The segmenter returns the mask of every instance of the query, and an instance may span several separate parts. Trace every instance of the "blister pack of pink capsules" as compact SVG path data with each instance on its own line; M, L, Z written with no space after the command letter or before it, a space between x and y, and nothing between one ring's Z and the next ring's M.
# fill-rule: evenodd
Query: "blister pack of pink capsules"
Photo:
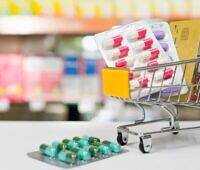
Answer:
M156 38L165 52L168 56L171 61L171 62L178 61L179 61L178 53L177 52L173 39L169 25L167 22L156 22L158 23L150 24L150 26ZM170 95L175 95L179 94L180 89L177 87L172 88L163 90L163 94L165 95L169 95L170 91L171 91L172 94ZM183 74L181 66L179 66L176 68L177 71L178 69L177 73L174 74L176 80L180 82L181 82L180 77L181 79ZM181 88L181 94L186 94L188 90L188 89L186 86ZM171 69L175 70L176 69L174 68ZM183 81L185 82L184 79Z
M100 33L95 35L96 42L98 47L106 62L109 67L128 68L132 70L137 67L148 65L148 62L161 56L163 59L158 64L164 63L169 61L169 60L164 51L159 44L150 28L144 21L139 21L128 25L118 27L108 31Z
M160 64L170 63L172 61L170 57L164 50L154 34L151 27L144 21L139 21L127 25L118 27L108 31L100 33L95 35L95 39L98 47L100 51L103 56L106 63L109 67L124 68L128 68L130 71L130 85L131 93L130 95L132 99L140 98L149 95L149 89L144 87L157 86L164 86L169 84L174 74L174 69L173 67L162 70L146 71L148 70L133 72L134 69L141 67L152 66L156 66ZM174 78L174 84L178 84L181 81L178 77L182 75L182 71L183 70L179 69L175 71L179 76ZM151 88L151 94L158 92L161 89L157 88ZM139 90L142 86L142 90Z

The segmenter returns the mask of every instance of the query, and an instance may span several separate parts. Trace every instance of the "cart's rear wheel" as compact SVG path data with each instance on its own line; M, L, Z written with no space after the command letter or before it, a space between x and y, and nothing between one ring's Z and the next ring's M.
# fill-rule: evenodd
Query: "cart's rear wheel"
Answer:
M124 146L125 145L128 143L128 136L125 135L124 137L121 132L118 132L117 141L120 145Z
M140 139L139 148L142 153L150 153L152 146L152 140L150 135L142 137L140 137Z

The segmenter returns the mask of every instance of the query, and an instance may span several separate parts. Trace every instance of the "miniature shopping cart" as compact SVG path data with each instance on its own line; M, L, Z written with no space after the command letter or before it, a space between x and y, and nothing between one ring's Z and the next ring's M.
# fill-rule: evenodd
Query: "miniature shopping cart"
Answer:
M185 127L181 128L179 124L178 115L178 110L176 106L200 107L200 74L199 76L200 68L200 56L197 56L197 58L193 59L175 62L165 64L161 64L157 66L151 67L142 67L134 69L133 72L142 71L146 72L150 71L154 74L152 75L152 83L155 75L155 70L162 69L166 70L167 68L172 67L174 68L174 73L169 84L165 85L162 79L161 85L155 86L151 83L151 85L147 87L138 87L138 94L135 99L131 99L130 93L129 76L129 69L108 68L104 68L102 73L103 81L103 90L105 95L109 96L114 97L121 100L126 102L135 104L141 111L142 115L141 119L137 120L132 124L120 126L117 129L118 134L117 139L118 143L125 146L128 142L128 134L134 135L139 137L140 141L139 145L139 149L144 153L149 153L152 147L152 135L157 134L163 133L167 133L178 134L179 131L195 129L200 128L200 126L192 127ZM166 118L147 121L145 119L146 111L145 113L144 105L157 105L161 107L167 113L168 117ZM161 129L153 131L143 132L132 131L130 128L132 127L136 128L136 126L142 125L146 125L152 123L159 122L162 121L167 121L168 123L167 127L162 127ZM182 76L180 84L174 84L176 74L178 67L182 67ZM148 93L145 97L141 97L140 92L145 89L148 89ZM187 88L186 94L182 95L182 90ZM154 93L151 92L156 89L160 92ZM176 89L176 93L175 95L174 89Z

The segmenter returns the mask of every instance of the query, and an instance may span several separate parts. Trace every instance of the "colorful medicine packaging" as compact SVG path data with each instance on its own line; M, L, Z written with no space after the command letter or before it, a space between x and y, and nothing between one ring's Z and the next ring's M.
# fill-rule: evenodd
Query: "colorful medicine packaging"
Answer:
M58 141L54 141L49 145L45 144L41 144L39 147L39 151L28 153L28 156L35 159L54 165L65 168L70 168L86 164L108 158L125 152L126 150L122 149L120 145L106 140L102 141L99 138L95 137L88 136L78 137L77 136L70 139L66 138L62 140L62 142Z
M178 61L178 56L171 35L170 30L167 23L163 22L159 22L151 25L144 21L139 21L123 26L116 27L111 30L100 33L95 35L95 39L98 47L108 67L123 68L129 69L129 81L131 93L130 95L132 99L141 98L149 95L149 87L151 87L151 94L167 89L154 88L152 87L166 86L171 84L176 85L182 83L182 79L183 73L181 67L177 67L171 66L165 68L159 69L136 71L133 71L140 67L155 67L161 64L172 63L170 62ZM171 95L177 93L180 89L174 89L169 91ZM187 89L181 89L181 94L187 93Z
M170 28L168 24L169 23L163 22L159 22L150 25L153 32L156 38L159 42L162 47L170 59L171 61L176 62L174 61L179 61L179 57L174 43ZM176 87L175 86L172 90L172 95L174 95L178 94L180 89ZM182 87L181 92L181 94L183 94L187 93L188 89L187 87ZM176 70L183 76L183 74L181 66L178 66ZM164 95L168 95L169 90L165 90L164 93ZM185 84L185 79L184 82Z
M0 77L0 99L6 99L10 101L11 102L22 102L23 100L23 83L22 70L23 60L24 56L22 54L18 54L10 53L6 54L2 53L1 55L0 53L0 68L1 66L0 72L1 70Z

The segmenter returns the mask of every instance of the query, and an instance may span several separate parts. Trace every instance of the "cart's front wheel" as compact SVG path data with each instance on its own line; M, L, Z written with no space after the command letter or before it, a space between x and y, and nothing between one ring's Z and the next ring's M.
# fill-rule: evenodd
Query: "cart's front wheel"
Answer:
M173 130L181 128L180 127L178 122L175 122L175 126L171 128L173 129ZM177 131L174 132L171 133L175 135L179 134L179 132ZM169 123L170 127L172 123L170 121Z
M139 148L142 153L150 153L145 151L144 146L142 142L139 143Z
M151 151L152 145L152 139L150 135L141 137L140 138L139 148L142 153L149 153Z
M178 132L172 132L172 134L176 135L180 133Z
M122 146L127 144L128 142L128 135L125 135L120 132L118 132L117 141L121 146L122 144Z

